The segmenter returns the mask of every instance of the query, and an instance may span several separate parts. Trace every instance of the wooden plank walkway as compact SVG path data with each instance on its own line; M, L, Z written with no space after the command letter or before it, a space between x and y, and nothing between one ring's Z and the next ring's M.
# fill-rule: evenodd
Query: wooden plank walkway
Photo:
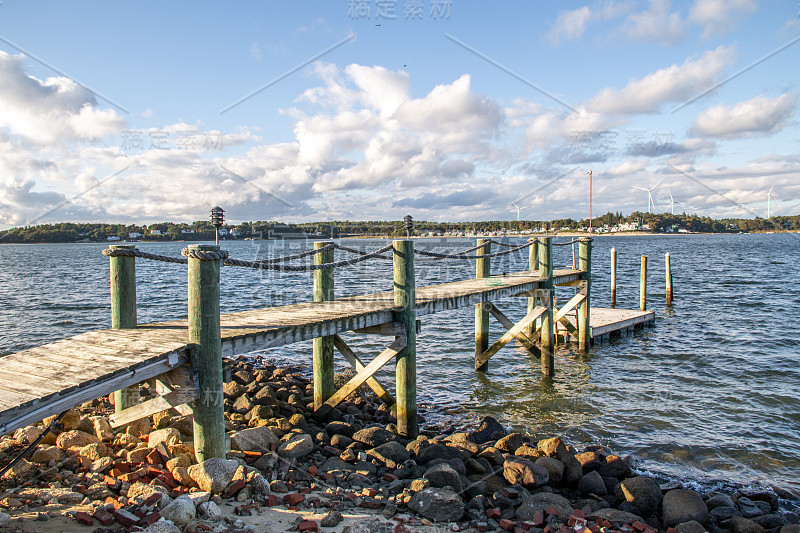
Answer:
M188 362L188 334L186 320L142 325L135 329L90 332L0 358L0 434L4 434L81 403L152 378ZM393 293L387 292L316 303L311 302L221 315L222 355L230 356L373 326L392 321L394 308ZM542 282L536 272L522 272L416 288L417 317L516 295L540 288ZM578 270L556 270L553 277L556 284L570 283L581 278ZM598 318L598 327L613 328L613 321L601 326Z

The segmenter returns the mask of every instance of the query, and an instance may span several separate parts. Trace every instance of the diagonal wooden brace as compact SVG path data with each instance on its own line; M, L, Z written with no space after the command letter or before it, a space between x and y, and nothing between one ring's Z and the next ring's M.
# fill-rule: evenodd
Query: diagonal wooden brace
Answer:
M384 365L395 357L406 347L406 337L396 337L395 342L386 349L374 359L355 376L329 398L320 408L315 411L315 415L323 416L340 403L346 398Z
M475 359L475 366L476 370L484 364L495 354L519 334L531 323L546 312L548 308L541 306L537 306L518 322L498 340L484 352Z
M541 353L539 349L530 338L526 335L524 331L520 331L520 333L514 337L535 356L539 357ZM488 307L489 312L508 330L513 329L514 325L512 321L505 316L494 304L490 304Z
M576 337L578 336L577 328L569 322L565 316L587 297L584 292L578 292L559 310L556 311L554 317L554 321L561 324L572 334Z
M191 414L192 410L189 404L199 399L199 392L191 375L191 371L186 367L179 367L155 378L157 392L161 395L150 400L140 403L109 416L109 423L114 428L126 425L137 420L171 408L178 410L182 414Z
M357 372L361 372L365 367L358 357L339 335L334 335L334 345L343 356L353 367ZM366 384L372 389L379 398L391 408L395 406L395 400L387 390L381 386L379 382L372 377L366 379Z

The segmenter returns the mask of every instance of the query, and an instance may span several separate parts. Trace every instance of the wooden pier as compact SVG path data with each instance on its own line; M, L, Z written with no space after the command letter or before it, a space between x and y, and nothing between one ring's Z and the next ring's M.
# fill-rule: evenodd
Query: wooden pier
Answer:
M222 390L222 358L314 339L314 409L321 418L363 382L396 410L399 431L406 436L416 436L416 336L422 316L474 305L476 317L475 370L487 371L490 358L513 339L541 358L543 376L553 374L553 349L560 331L578 340L580 349L587 349L593 338L597 342L655 320L653 312L594 308L589 306L591 239L580 239L581 264L579 269L552 269L552 239L544 237L531 245L530 270L498 276L487 276L491 243L481 243L478 276L474 279L423 287L415 287L413 240L398 240L393 242L394 291L333 299L333 267L315 270L313 298L311 302L219 315L219 269L223 254L214 246L192 246L186 251L189 279L189 320L136 325L134 256L124 255L124 247L111 247L112 329L86 333L0 358L0 434L4 434L80 404L115 392L117 413L111 417L115 427L172 407L185 414L194 413L196 454L200 460L225 454ZM387 336L394 341L369 362L363 362L339 335L347 330ZM335 347L358 373L337 392L333 387L333 351ZM529 309L525 317L515 324L497 307L498 300L509 297L525 297ZM141 403L133 403L124 389L152 379L160 397ZM396 384L394 397L373 378L376 371L393 358L396 362ZM555 286L575 287L575 295L559 309L555 307ZM487 316L492 315L508 332L490 344ZM332 264L332 249L326 248L314 258L318 265Z

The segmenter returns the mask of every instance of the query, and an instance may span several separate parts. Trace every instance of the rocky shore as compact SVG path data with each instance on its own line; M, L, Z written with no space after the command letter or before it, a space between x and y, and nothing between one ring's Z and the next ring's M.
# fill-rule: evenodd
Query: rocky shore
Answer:
M98 399L71 410L33 452L0 478L0 529L11 531L144 531L148 533L291 531L380 532L499 531L546 533L702 533L800 533L800 517L779 504L779 498L792 496L769 489L739 490L733 493L703 493L634 473L630 461L601 446L574 447L558 437L535 441L521 433L510 433L492 417L483 418L473 431L445 434L426 433L411 441L397 435L392 412L368 391L359 390L322 420L314 420L311 409L313 385L300 373L267 365L258 367L241 359L232 365L232 379L225 384L224 395L232 450L226 459L210 459L197 465L192 448L192 420L175 412L163 412L113 431L107 420L113 408L108 399ZM39 436L51 419L0 438L0 465L5 465ZM143 384L141 394L147 398L151 391Z

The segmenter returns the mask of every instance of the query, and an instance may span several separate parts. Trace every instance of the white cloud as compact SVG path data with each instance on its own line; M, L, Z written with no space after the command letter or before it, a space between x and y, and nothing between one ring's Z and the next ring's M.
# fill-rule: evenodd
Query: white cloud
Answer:
M681 16L680 12L672 12L669 0L650 0L648 9L638 13L634 13L628 16L622 29L628 38L636 41L655 42L663 44L674 44L682 40L685 35L687 23Z
M629 159L620 164L611 167L605 171L605 175L617 176L621 176L637 172L645 168L647 164L647 160L635 159Z
M720 35L732 30L744 18L754 13L758 7L754 0L696 0L689 13L689 20L704 27L702 38L706 38L716 35Z
M694 135L718 138L739 138L773 134L783 129L794 113L798 96L786 93L778 97L772 98L761 96L729 106L719 104L703 111L696 117L692 125L691 130Z
M574 10L561 12L558 16L551 30L547 36L548 41L554 46L560 45L564 42L574 41L580 38L586 30L587 26L592 14L591 10L588 6L584 6Z
M637 80L632 80L621 90L610 88L603 89L586 104L587 109L600 113L624 114L655 113L667 102L676 102L690 98L712 86L717 80L724 68L734 61L734 53L732 49L721 46L713 50L705 52L699 59L688 59L681 65L673 65L659 70Z

